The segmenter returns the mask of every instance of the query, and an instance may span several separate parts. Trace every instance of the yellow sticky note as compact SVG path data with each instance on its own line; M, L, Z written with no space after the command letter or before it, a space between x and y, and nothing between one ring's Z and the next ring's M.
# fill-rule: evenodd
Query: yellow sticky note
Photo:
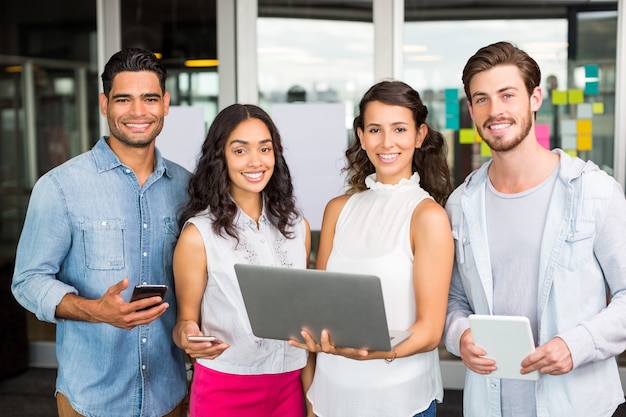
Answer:
M604 114L604 103L602 102L595 102L593 103L592 104L592 110L593 114Z
M491 150L485 142L483 141L480 146L480 155L483 157L491 157Z
M592 133L592 121L589 119L579 119L581 120L577 120L577 134L580 135L591 135Z
M462 144L470 144L475 143L475 130L472 128L464 128L459 130L459 143Z
M592 149L592 136L590 135L579 135L577 138L577 149L581 151L587 151Z
M558 91L554 90L556 91L552 91L552 104L555 105L566 105L568 102L568 96L567 91Z
M584 101L584 93L582 89L570 89L568 93L568 99L570 104L576 104L583 103Z

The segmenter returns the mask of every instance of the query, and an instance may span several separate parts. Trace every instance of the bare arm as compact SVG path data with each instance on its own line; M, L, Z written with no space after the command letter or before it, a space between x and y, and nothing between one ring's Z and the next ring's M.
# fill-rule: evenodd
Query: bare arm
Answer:
M305 239L306 261L306 265L308 269L308 267L310 259L311 245L311 238L310 225L308 221L309 220L304 219L305 227Z
M306 416L316 416L313 412L313 407L309 400L306 398L306 394L310 387L312 383L314 375L316 363L316 353L309 352L307 360L307 363L301 372L301 379L303 387L304 398L306 409Z
M428 199L419 204L414 211L411 222L411 243L414 255L413 273L414 277L414 288L416 304L416 322L408 329L414 333L409 339L398 346L397 352L399 357L411 355L418 352L430 351L436 348L440 343L444 328L454 255L454 244L447 214L441 206L432 200Z
M312 405L305 396L312 383L314 375L315 369L316 357L315 353L309 352L306 365L301 372L301 380L303 388L304 398L306 409L306 416L314 417ZM310 224L305 218L305 237L306 259L306 264L308 268L310 257L311 242L310 229Z
M203 358L214 359L230 346L226 342L214 345L210 342L188 342L187 335L202 335L200 328L201 318L201 304L208 278L207 273L207 261L204 243L201 234L193 224L189 224L182 232L175 249L173 261L175 286L178 309L177 314L177 322L173 331L173 339L176 345L182 349L193 358Z
M316 262L316 269L325 270L326 268L327 262L333 247L333 243L336 225L338 218L350 195L342 195L330 200L325 209L323 217L320 235L320 240Z

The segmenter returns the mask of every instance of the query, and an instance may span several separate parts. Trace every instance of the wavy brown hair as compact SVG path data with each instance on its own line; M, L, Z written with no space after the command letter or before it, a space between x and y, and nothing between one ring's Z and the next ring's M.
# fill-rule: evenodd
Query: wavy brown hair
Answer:
M376 101L388 105L405 107L411 111L417 128L424 123L428 128L428 132L420 148L416 148L413 157L412 170L420 175L420 184L439 204L444 205L452 190L452 186L449 168L447 161L447 146L443 136L426 124L428 109L423 103L417 91L407 84L400 81L382 81L370 87L361 100L359 106L359 113L353 122L354 138L358 137L357 129L365 130L363 116L369 103ZM349 188L348 192L358 192L366 189L365 178L375 172L375 168L369 159L366 153L361 150L360 141L356 140L345 152L348 163L344 170L350 173L348 180Z
M184 208L179 223L181 228L188 219L208 209L213 221L214 232L220 235L226 234L238 239L238 235L234 223L238 209L230 193L230 181L225 154L226 141L241 122L251 119L258 119L266 125L271 136L275 159L274 171L268 183L262 192L266 213L270 222L287 238L292 237L289 228L298 217L290 172L284 157L281 139L278 129L268 114L258 106L247 104L233 104L220 111L211 124L202 147L196 170L190 179L188 187L189 199Z
M528 94L532 95L534 89L540 85L541 77L541 73L540 68L536 61L525 52L509 42L500 41L481 48L467 61L462 74L462 80L467 99L471 103L470 83L473 77L479 73L500 65L515 65L520 71Z

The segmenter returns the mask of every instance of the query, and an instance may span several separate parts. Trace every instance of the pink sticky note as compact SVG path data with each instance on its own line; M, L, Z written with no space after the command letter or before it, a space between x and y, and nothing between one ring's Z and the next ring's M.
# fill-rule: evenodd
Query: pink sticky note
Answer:
M537 140L540 145L549 150L550 150L550 126L546 124L539 124L535 126L535 131Z

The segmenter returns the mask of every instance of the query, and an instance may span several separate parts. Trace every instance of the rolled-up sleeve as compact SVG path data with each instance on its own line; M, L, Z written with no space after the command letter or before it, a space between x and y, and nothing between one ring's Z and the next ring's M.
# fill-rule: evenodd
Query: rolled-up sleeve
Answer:
M75 288L58 280L57 275L72 244L72 235L69 216L65 206L62 190L51 176L44 176L33 187L22 232L18 243L15 264L15 269L11 287L14 296L21 305L36 315L38 319L50 322L56 322L55 314L57 306L65 295L69 293L77 293Z

